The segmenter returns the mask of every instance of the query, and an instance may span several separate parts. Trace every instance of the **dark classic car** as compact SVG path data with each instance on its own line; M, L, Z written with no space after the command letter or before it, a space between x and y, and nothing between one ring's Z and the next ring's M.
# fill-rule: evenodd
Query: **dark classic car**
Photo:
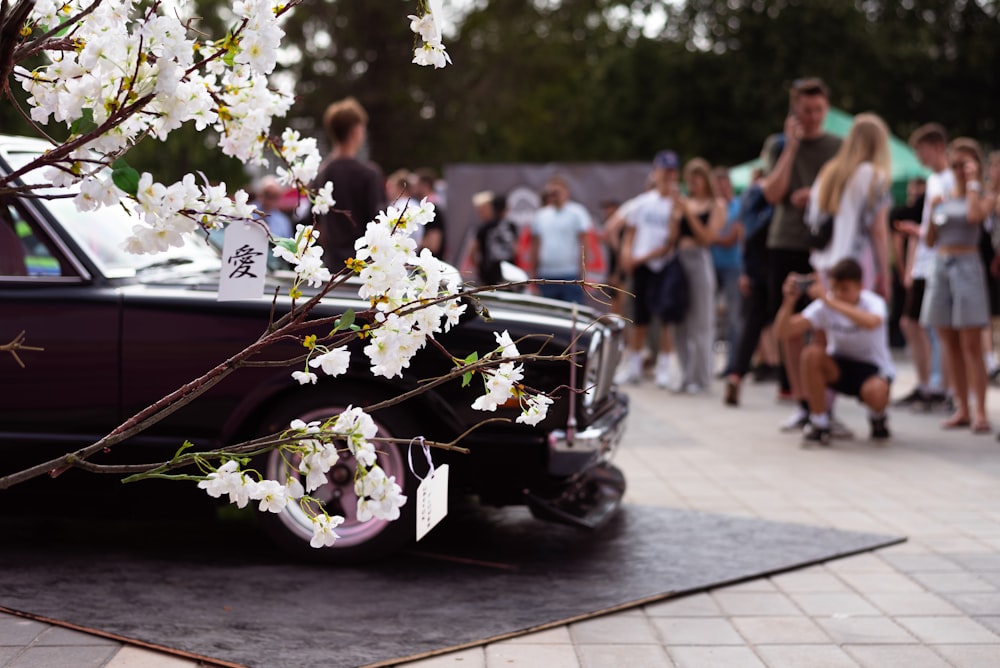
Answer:
M218 302L219 254L200 238L158 255L129 255L120 244L135 222L119 207L79 213L69 198L48 200L6 196L0 203L0 344L7 344L24 331L26 344L45 350L21 350L22 369L12 355L0 351L0 475L95 442L129 417L253 343L267 325L276 287L286 294L290 282L277 271L269 276L266 296L254 300ZM478 392L456 379L373 415L383 436L450 441L487 417L507 417L510 421L486 423L462 439L470 455L434 452L435 463L449 462L451 497L469 494L490 505L528 504L539 518L597 527L617 509L624 490L622 475L607 461L621 437L628 405L611 380L623 347L621 323L590 310L510 292L483 294L488 320L474 310L439 341L457 358L495 348L494 332L508 331L524 353L560 354L578 334L576 366L564 361L528 361L523 382L557 397L545 420L535 426L515 424L516 408L487 413L470 408ZM302 387L290 377L291 368L242 368L190 404L140 434L93 458L98 463L164 461L187 439L202 451L281 431L295 418L307 421L329 416L350 405L365 406L397 395L447 371L451 361L432 346L417 355L401 380L373 377L358 344L348 375ZM290 551L335 561L365 558L398 548L414 537L412 502L397 522L356 521L352 462L346 457L315 495L346 518L335 546L316 551L308 546L312 531L309 519L291 504L284 513L259 515L268 533ZM95 489L121 496L128 488L145 489L122 502L142 508L156 499L169 506L180 488L197 491L199 500L211 501L191 483L140 482L133 485L100 485L92 474L71 469L53 481L45 478L0 493L0 498L26 490L34 500L71 490L76 504L88 506ZM380 447L380 463L412 500L417 483L408 463L406 447ZM43 143L0 136L0 170L7 174L45 148ZM368 307L347 290L327 296L313 314L327 316ZM267 477L280 477L285 465L274 452L255 464ZM268 351L267 359L284 359L303 353L300 345ZM277 297L276 312L289 307L287 298Z

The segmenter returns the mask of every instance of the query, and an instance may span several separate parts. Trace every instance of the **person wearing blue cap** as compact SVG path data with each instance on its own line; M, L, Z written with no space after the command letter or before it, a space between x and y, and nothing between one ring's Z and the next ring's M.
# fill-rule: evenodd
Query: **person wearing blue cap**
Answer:
M643 376L642 350L647 340L648 327L655 318L662 326L659 339L660 347L655 366L655 383L663 389L671 384L671 367L670 358L673 351L673 339L669 326L680 319L655 308L654 292L670 288L663 285L676 240L679 221L675 204L679 191L678 184L679 160L673 151L660 151L654 156L652 179L653 187L623 204L614 215L609 224L616 224L615 217L624 221L625 229L621 246L621 260L624 271L632 276L633 307L632 314L633 324L629 337L629 351L623 360L622 381L634 384L639 383Z

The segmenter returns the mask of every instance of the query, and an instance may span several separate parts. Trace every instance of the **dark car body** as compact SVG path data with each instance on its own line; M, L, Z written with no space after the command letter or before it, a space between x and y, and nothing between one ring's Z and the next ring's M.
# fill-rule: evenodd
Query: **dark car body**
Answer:
M122 213L104 210L84 216L75 212L70 201L5 197L0 208L17 236L0 235L1 266L26 267L0 275L0 345L25 331L25 344L45 349L18 353L26 367L20 368L12 356L0 352L0 475L94 442L134 414L226 360L256 340L268 324L269 314L288 311L288 277L270 275L265 297L224 303L217 300L220 259L206 243L195 243L165 256L142 256L133 267L117 265L109 240L94 236L88 225L118 225L104 220ZM622 324L586 309L514 293L487 293L480 298L489 319L476 314L473 300L462 322L437 340L456 358L496 348L495 332L509 331L523 353L559 354L570 350L577 361L530 361L525 364L525 384L557 396L545 420L535 427L514 423L518 410L502 407L494 414L471 409L482 387L464 387L456 378L375 416L388 436L448 442L488 417L505 417L507 422L490 422L468 433L461 444L472 451L467 455L434 452L435 463L449 462L452 494L469 493L492 505L530 504L540 516L594 526L616 509L625 485L607 461L621 436L628 402L613 386L612 375L622 351ZM286 428L293 417L311 418L348 405L368 405L395 396L447 371L453 362L433 345L418 353L400 380L372 376L360 340L354 346L349 374L304 387L292 380L289 367L241 368L196 400L93 461L158 461L169 458L186 439L205 451ZM324 298L313 318L368 308L352 290L339 290ZM0 137L0 168L6 172L39 147L37 143ZM288 359L304 352L300 344L291 341L264 351L263 359ZM414 480L395 452L396 465L387 469L407 479L406 492L413 493ZM65 475L67 488L89 483L93 475L74 471ZM34 482L31 493L59 492L59 480ZM374 534L362 532L356 544L360 555Z

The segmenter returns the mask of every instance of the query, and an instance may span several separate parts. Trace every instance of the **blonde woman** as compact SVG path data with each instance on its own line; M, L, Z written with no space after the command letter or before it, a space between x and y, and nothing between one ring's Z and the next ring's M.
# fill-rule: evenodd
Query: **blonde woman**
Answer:
M689 292L688 311L684 319L675 329L675 345L682 372L681 390L692 395L707 391L711 384L714 364L713 354L715 334L715 304L716 282L714 269L709 248L724 225L726 214L726 202L720 195L708 162L701 158L695 158L686 163L683 174L688 196L679 198L676 210L679 217L677 240L678 254L688 280Z
M863 268L863 288L874 291L888 301L890 283L888 214L891 201L889 190L891 170L887 127L880 117L872 113L858 114L838 152L823 166L811 190L807 221L815 227L824 214L833 215L833 234L827 247L811 252L810 263L824 280L827 272L842 259L855 258Z
M982 328L990 323L985 270L978 248L982 224L996 204L996 194L984 192L981 179L984 175L982 153L978 143L970 138L957 138L949 144L948 155L955 182L954 191L932 199L930 222L923 231L926 244L936 250L933 269L923 301L921 325L935 327L943 345L955 398L957 411L942 424L943 428L971 427L973 433L988 433L990 429L985 407L987 378L983 355ZM974 397L975 405L970 408L969 391Z

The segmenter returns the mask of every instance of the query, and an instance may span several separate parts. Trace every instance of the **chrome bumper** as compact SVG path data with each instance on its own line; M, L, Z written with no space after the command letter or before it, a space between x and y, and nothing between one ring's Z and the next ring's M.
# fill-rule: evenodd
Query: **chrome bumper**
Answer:
M554 455L560 453L590 453L600 455L603 460L609 458L624 436L626 419L629 411L629 400L627 395L614 391L612 395L614 403L611 409L607 410L585 429L578 431L570 429L560 429L551 431L548 438L550 452Z

